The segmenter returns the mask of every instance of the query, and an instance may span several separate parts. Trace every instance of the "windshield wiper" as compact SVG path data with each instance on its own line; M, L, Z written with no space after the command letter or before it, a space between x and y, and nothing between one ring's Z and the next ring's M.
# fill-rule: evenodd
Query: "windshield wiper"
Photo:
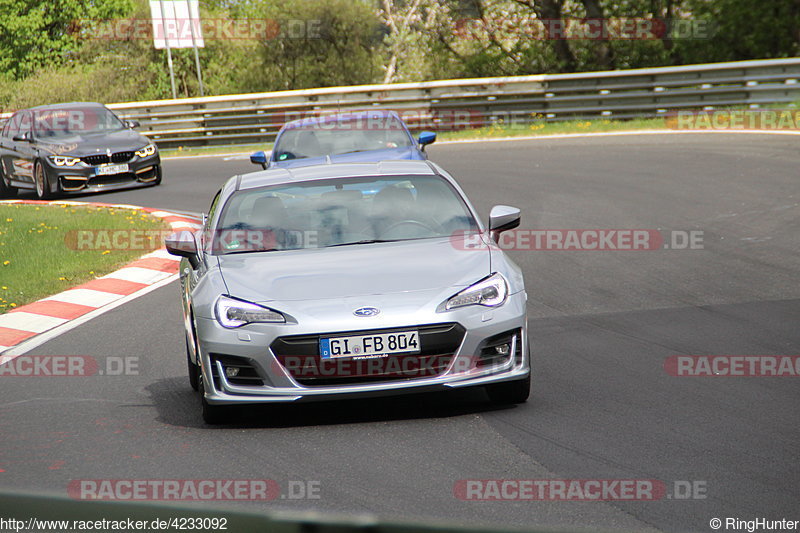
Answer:
M265 252L280 251L276 248L271 248L269 249L247 249L237 250L225 251L220 255L229 255L247 253L254 253Z
M397 242L403 239L367 239L365 240L355 241L343 243L339 243L326 246L324 247L336 247L350 245L371 244L376 243Z
M357 150L353 150L344 152L340 152L335 154L330 154L333 156L344 155L354 153L362 152L366 151L370 151L372 150L359 149Z

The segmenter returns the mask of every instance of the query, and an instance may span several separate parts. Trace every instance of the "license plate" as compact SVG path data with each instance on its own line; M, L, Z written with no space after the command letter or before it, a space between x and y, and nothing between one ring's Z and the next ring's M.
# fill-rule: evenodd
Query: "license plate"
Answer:
M129 170L129 164L109 164L95 168L95 175L109 175L128 172Z
M364 357L377 356L401 353L420 353L418 331L402 331L389 333L354 336L320 338L320 356L324 359L347 357Z

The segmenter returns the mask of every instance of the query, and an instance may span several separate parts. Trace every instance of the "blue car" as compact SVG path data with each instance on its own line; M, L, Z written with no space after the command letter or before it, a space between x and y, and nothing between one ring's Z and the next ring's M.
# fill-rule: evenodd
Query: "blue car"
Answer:
M373 162L393 159L426 160L425 146L437 140L434 132L422 131L416 140L396 112L384 110L369 110L301 119L286 123L277 135L272 152L269 156L263 151L253 153L250 157L251 162L265 168L285 168L314 165L327 162L329 157L331 163L358 162Z

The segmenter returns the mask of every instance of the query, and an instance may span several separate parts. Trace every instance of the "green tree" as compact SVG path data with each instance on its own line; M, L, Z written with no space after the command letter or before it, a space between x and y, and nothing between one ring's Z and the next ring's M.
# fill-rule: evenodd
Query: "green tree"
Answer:
M800 51L800 2L793 0L685 0L684 5L686 10L691 13L693 19L703 21L710 32L706 38L681 41L676 42L680 60L685 63L693 63L788 57L798 55Z
M241 75L244 89L251 91L264 91L371 83L379 79L381 59L381 38L377 14L368 3L349 0L254 0L241 14L256 19L266 19L278 25L278 33L259 41L256 55Z
M44 67L50 67L63 63L78 49L80 43L72 30L83 21L127 15L133 6L130 0L49 0L45 2L38 0L0 0L0 73L9 78L21 79Z

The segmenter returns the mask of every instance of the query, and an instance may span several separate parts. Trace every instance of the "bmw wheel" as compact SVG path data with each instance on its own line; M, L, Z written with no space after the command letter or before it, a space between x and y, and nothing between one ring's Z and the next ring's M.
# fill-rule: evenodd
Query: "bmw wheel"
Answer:
M34 178L36 189L36 194L39 199L44 200L51 198L53 196L50 189L50 184L43 166L38 160L35 165L34 174Z

